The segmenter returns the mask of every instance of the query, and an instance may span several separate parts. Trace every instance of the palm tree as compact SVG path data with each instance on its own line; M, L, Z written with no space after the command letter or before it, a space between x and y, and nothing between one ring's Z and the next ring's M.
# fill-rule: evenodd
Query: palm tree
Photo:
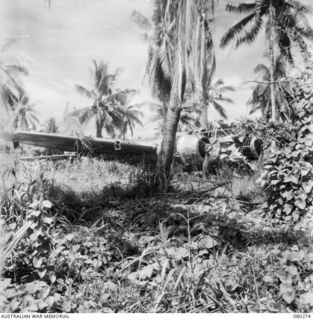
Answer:
M58 126L55 118L54 117L50 117L45 123L44 127L44 131L48 133L58 133L59 131L59 126Z
M193 109L200 115L200 119L201 127L207 129L208 127L208 111L204 112L203 111L204 108L207 109L211 106L219 113L222 118L227 119L225 108L223 105L223 103L233 104L235 102L230 98L224 95L224 93L229 92L233 92L235 89L231 86L225 85L223 80L219 79L213 84L209 86L207 95L207 105L201 105L202 97L202 93L198 94L191 92L187 93L186 101L184 102L184 106L188 106L189 109ZM206 126L203 125L205 122ZM198 107L201 106L201 108Z
M19 90L22 86L21 82L19 78L20 75L28 75L28 71L25 67L20 64L14 64L6 62L6 58L1 53L11 44L17 39L13 38L8 40L1 46L0 51L0 100L1 102L0 109L2 106L7 113L11 111L15 100L18 94Z
M251 114L257 111L261 111L263 119L268 119L270 112L269 108L270 98L270 70L268 66L264 64L259 64L253 71L261 77L261 81L256 85L248 102L249 105L251 105L251 109L250 114ZM274 81L278 83L275 87L275 103L278 108L279 113L281 118L285 120L287 119L291 119L294 113L294 111L289 107L288 99L290 96L287 82L283 82L280 80L285 80L287 77L287 65L285 59L281 55L275 60L274 73Z
M182 110L179 121L178 130L179 132L186 131L191 131L198 130L201 126L201 122L199 121L201 110L199 109L191 108L183 105Z
M272 121L276 121L275 92L275 77L274 73L275 65L275 56L282 55L291 63L293 63L293 49L298 49L305 58L309 55L308 49L304 39L313 40L313 29L311 28L305 15L309 11L308 7L304 5L298 0L255 0L249 3L229 4L225 7L227 11L238 13L246 13L247 15L225 33L221 40L221 47L225 46L234 39L237 47L244 43L250 44L254 41L262 28L265 18L267 18L265 25L266 34L268 39L268 48L270 59L270 75L269 79L270 91ZM280 54L275 54L275 43L278 48Z
M201 125L199 120L201 111L197 104L190 100L192 99L186 99L186 103L185 101L183 105L179 121L178 130L179 131L199 129ZM159 123L158 128L159 126L161 133L163 126L165 117L163 105L160 102L159 104L155 103L154 105L153 103L153 110L156 114L152 117L152 121L158 121ZM165 112L167 112L167 108L166 110Z
M142 104L141 103L137 104L132 104L132 100L134 96L138 91L130 89L126 89L124 90L119 90L115 96L115 100L119 101L120 106L118 110L121 114L121 122L119 126L120 135L124 140L128 129L133 137L133 130L136 125L143 125L140 119L144 114L138 109Z
M160 0L155 2L153 21L154 25L154 37L149 49L147 68L147 72L150 77L150 82L154 88L153 92L161 92L164 98L165 102L168 101L168 105L164 112L165 116L162 142L159 155L158 168L158 174L161 185L161 188L166 188L169 176L174 150L176 134L182 109L186 87L193 90L202 89L208 87L214 64L213 44L209 26L212 12L213 1L195 0L197 1L185 0Z
M223 80L219 79L213 84L209 87L209 92L208 97L209 95L208 103L209 101L209 106L212 105L216 111L220 114L222 118L227 119L227 117L225 109L223 105L225 103L232 104L235 102L229 97L224 95L225 93L230 92L234 92L235 90L233 86L225 85Z
M36 115L36 110L34 109L35 103L30 104L30 100L23 88L19 88L18 96L14 98L14 102L12 107L13 111L11 113L11 120L13 124L13 128L16 129L26 130L31 129L35 130L39 122L39 120Z
M85 87L77 84L76 87L77 91L92 100L92 105L88 107L72 112L71 115L78 117L80 122L83 123L89 122L94 117L96 121L96 137L102 137L102 133L103 127L110 135L114 136L115 133L114 128L120 124L121 118L121 113L118 105L116 105L113 93L115 83L118 75L118 70L114 73L109 73L108 63L93 61L94 69L92 70L93 84L93 88L89 90Z
M124 107L123 114L123 120L120 131L120 135L125 141L125 137L128 130L130 131L132 138L133 136L133 131L135 126L138 125L144 126L140 119L141 115L142 117L142 113L140 110L136 109L136 105L127 105Z

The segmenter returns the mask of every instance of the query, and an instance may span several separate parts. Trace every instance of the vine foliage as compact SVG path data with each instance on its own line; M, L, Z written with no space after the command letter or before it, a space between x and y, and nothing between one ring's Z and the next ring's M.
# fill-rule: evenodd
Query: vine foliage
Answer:
M301 218L307 214L313 203L313 106L313 78L311 70L292 80L290 84L292 100L289 101L296 113L295 117L292 122L281 124L272 124L270 125L274 130L271 143L267 143L268 156L264 164L264 168L260 181L266 192L267 196L267 208L274 220L282 220L286 222L298 222Z

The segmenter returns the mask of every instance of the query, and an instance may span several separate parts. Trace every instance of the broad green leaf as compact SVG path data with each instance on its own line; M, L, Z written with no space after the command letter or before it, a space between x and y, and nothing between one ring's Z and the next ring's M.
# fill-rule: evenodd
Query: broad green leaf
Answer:
M286 203L283 208L283 211L288 215L292 212L293 208L293 205Z
M287 201L291 200L294 196L293 192L291 191L286 191L282 193L281 192L282 197L284 197Z
M33 259L33 266L36 268L40 268L42 264L43 260L43 258L39 258L35 257Z
M234 291L240 286L238 282L234 280L231 280L227 282L227 286L232 293Z
M305 256L305 254L302 250L298 252L291 252L288 256L288 260L292 261L296 261L298 262L302 261Z
M295 291L292 286L288 285L285 285L283 282L280 286L280 293L284 300L289 304L295 299Z
M45 275L47 271L47 269L43 268L41 270L37 270L37 272L40 278L42 279Z
M56 277L53 273L53 275L51 275L49 279L50 279L51 284L52 284L56 281Z
M300 304L302 305L306 305L313 306L313 291L309 292L308 292L300 295Z
M295 204L298 208L302 210L306 208L306 201L302 199L299 199L295 201Z
M37 303L38 310L43 310L49 306L49 304L45 301L39 300Z
M11 279L9 278L2 278L4 279L0 279L0 292L8 287L11 283Z
M41 213L41 211L37 210L31 210L30 212L30 216L33 217L38 217Z
M62 307L63 311L69 313L71 310L71 301L65 300L62 305Z
M263 281L267 283L273 283L274 281L273 277L269 275L267 275L263 277Z
M290 175L290 176L285 177L284 181L287 182L291 182L295 184L298 184L299 182L299 181L298 177L294 175Z
M298 211L297 209L296 212L295 210L292 214L292 217L294 221L298 221L300 216L299 212Z
M55 301L54 297L50 296L46 299L46 303L51 307L55 302Z
M176 260L180 260L184 258L189 256L189 250L185 248L182 247L174 248L173 247L171 248L166 249L166 251L168 254L170 256L176 259Z
M9 299L17 295L18 293L15 288L8 288L10 289L6 289L4 294L7 299Z
M298 273L297 268L294 266L288 266L285 270L293 276L297 275Z
M43 288L40 292L38 296L39 298L43 299L47 298L50 292L50 286L46 286L48 287Z
M302 187L304 191L308 194L310 193L313 187L313 181L309 180L311 181L309 181L302 183Z
M38 237L38 236L42 234L42 231L39 229L33 229L33 231L30 235L29 237L32 241L36 241Z
M76 252L80 249L81 245L80 244L76 244L72 246L72 252Z
M201 248L210 249L219 244L218 243L218 242L213 239L212 237L208 236L207 236L203 238L198 242L198 247Z
M154 265L152 264L150 265L148 265L144 267L140 270L138 271L139 279L141 280L146 279L150 279L152 276L154 269Z
M52 207L52 203L48 200L44 200L42 203L42 207L45 208L51 208Z
M14 298L10 303L10 308L12 312L16 311L20 308L20 304L16 298Z
M53 217L43 217L42 220L44 223L51 225L53 223L54 219Z

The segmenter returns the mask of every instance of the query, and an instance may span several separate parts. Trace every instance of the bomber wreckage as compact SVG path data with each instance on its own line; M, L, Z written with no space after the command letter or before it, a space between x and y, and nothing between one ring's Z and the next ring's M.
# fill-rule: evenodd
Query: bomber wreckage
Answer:
M230 128L219 128L211 130L206 130L194 131L187 133L178 133L176 147L175 159L179 161L187 171L202 166L203 170L211 163L223 160L234 162L242 160L247 161L254 161L258 160L262 152L262 140L254 136L250 133L236 133ZM69 135L53 134L21 131L11 133L2 131L1 136L4 140L12 142L15 148L22 144L31 145L61 152L71 152L76 154L87 154L96 157L100 157L105 160L115 160L127 162L133 164L143 161L147 163L156 163L158 154L158 142L147 144L130 142L123 140L112 140L108 139L87 137L77 137ZM63 155L58 155L54 159L60 159ZM33 157L30 159L42 158L44 157Z

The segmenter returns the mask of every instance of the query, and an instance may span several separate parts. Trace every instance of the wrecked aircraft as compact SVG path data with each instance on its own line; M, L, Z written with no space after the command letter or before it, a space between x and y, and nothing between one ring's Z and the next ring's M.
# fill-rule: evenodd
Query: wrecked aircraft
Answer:
M158 152L158 143L148 145L120 140L115 140L87 137L78 137L66 135L19 131L14 133L4 132L0 134L3 140L12 142L15 147L20 144L30 145L55 150L66 152L74 152L82 154L88 154L97 157L101 156L105 160L117 160L126 162L132 164L143 162L156 164ZM191 170L197 167L199 168L203 165L205 158L208 163L225 159L236 162L244 158L250 161L258 160L262 150L262 140L250 135L239 136L231 132L221 129L217 129L212 131L202 131L178 134L177 138L175 159L179 161L186 170Z

